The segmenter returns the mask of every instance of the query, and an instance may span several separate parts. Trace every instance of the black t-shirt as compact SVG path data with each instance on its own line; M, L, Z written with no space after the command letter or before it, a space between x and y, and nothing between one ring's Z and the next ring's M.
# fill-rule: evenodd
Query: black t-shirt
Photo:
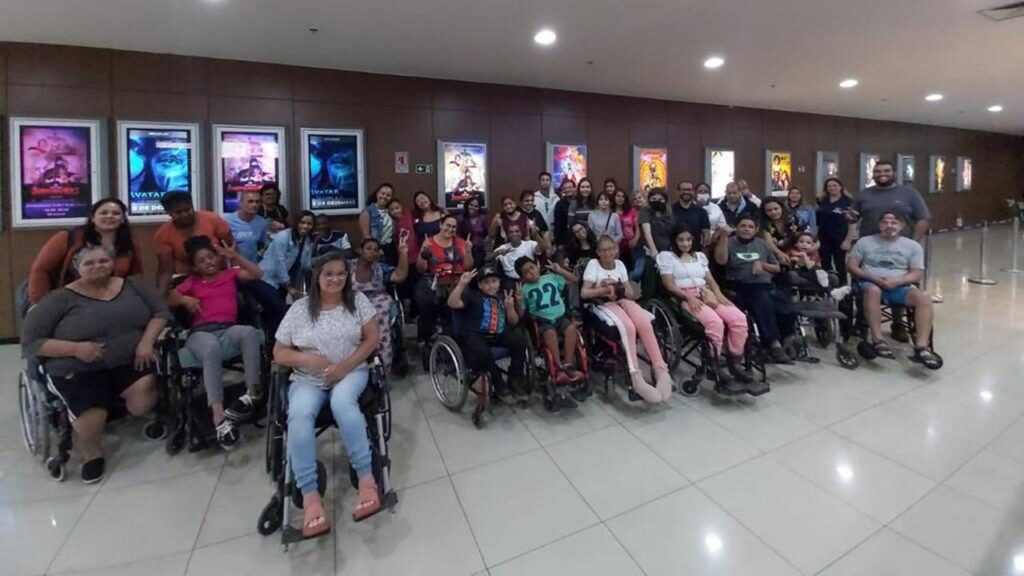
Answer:
M844 212L852 206L852 199L844 194L835 202L831 202L827 197L819 202L816 217L819 239L823 242L839 244L844 240L848 232L848 223Z
M462 295L462 300L465 305L461 328L463 334L497 335L509 330L504 301L500 292L494 297L485 296L479 289L466 288Z
M275 209L268 211L263 207L260 208L257 213L258 215L267 219L276 221L286 226L289 226L289 213L287 209L279 204Z
M710 222L707 211L702 207L692 202L687 209L677 202L672 204L672 212L675 226L684 228L690 232L695 241L695 246L699 246L702 238L702 230L710 230Z
M523 212L529 221L533 222L538 231L543 232L547 232L549 229L548 225L543 215L537 210L535 209L529 213ZM524 239L528 237L527 231L521 231Z

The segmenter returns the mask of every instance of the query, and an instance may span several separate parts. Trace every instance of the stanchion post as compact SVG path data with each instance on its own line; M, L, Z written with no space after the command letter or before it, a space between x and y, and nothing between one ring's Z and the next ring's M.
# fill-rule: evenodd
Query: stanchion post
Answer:
M923 285L925 290L930 290L932 291L932 303L944 303L944 297L937 290L931 290L931 283L932 253L932 229L929 228L926 235L924 248L925 256L925 261L924 280Z
M1020 217L1014 217L1013 222L1012 265L1006 271L1012 274L1024 274L1024 270L1020 269L1018 261L1020 238Z
M988 234L988 224L986 220L983 224L980 248L979 276L968 278L968 282L981 285L988 286L996 285L997 282L987 277L986 254L986 246Z

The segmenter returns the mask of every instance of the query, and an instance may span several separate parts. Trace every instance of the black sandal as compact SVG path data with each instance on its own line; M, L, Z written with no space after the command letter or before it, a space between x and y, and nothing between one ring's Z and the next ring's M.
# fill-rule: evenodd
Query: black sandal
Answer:
M914 362L920 363L929 369L934 370L941 368L942 362L934 352L927 348L918 348L910 359Z
M871 344L877 357L885 359L894 359L894 353L887 344L883 341L878 341Z

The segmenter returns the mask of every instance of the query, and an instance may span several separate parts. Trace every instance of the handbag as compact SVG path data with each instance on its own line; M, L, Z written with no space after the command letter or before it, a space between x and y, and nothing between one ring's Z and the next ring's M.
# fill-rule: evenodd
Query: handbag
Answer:
M715 293L706 285L699 287L701 301L706 305L713 309L715 309L720 303ZM695 280L690 274L688 268L684 266L686 273L688 279ZM699 263L699 259L695 258L695 263Z

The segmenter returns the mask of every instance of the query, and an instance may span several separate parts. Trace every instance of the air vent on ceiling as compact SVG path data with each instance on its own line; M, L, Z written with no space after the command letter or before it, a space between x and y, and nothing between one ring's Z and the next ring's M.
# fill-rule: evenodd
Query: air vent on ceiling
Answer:
M1021 1L990 9L980 10L979 13L993 21L1000 22L1020 17L1024 17L1024 1Z

